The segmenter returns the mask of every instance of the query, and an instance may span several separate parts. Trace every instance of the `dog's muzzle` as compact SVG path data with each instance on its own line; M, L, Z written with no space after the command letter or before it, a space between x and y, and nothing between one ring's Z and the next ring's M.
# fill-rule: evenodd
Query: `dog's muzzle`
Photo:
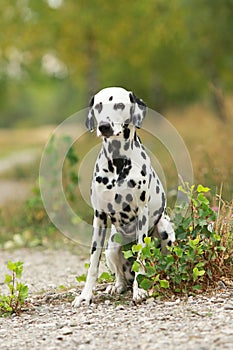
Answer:
M99 130L103 136L108 137L112 136L113 134L113 130L110 124L111 123L101 122L100 122L99 126Z

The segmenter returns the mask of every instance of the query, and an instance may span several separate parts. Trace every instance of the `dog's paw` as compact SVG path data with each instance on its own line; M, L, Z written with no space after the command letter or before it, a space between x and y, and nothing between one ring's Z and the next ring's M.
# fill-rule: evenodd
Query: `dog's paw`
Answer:
M137 286L136 285L133 289L133 299L136 303L140 302L144 300L148 297L148 294L146 290L142 289Z
M81 293L81 295L76 297L72 303L72 307L77 308L81 306L82 305L90 305L92 301L91 296L83 296Z
M113 295L114 294L121 294L125 292L127 288L125 283L121 282L123 283L117 283L113 285L109 285L106 289L106 293Z

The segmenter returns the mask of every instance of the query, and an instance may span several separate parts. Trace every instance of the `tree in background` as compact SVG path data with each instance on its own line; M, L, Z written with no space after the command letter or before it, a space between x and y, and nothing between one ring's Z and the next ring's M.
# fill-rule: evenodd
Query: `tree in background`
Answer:
M200 99L211 95L217 115L225 122L227 116L224 107L223 92L231 92L233 87L232 77L229 73L232 68L230 31L233 8L231 0L189 0L167 0L126 1L121 0L111 2L106 0L91 1L77 0L22 0L12 1L2 0L1 6L2 28L0 35L1 50L0 55L0 87L1 97L0 126L27 123L38 124L48 122L58 122L71 113L86 106L91 95L105 86L123 86L134 91L145 100L149 106L161 112L169 105L179 105Z

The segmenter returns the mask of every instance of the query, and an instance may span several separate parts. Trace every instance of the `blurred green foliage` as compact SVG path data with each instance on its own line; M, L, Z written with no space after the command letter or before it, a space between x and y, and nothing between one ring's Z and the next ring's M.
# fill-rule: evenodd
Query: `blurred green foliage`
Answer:
M231 26L233 14L233 0L154 0L114 1L100 0L96 1L68 0L1 0L0 60L0 126L34 125L59 122L72 113L86 106L91 95L104 86L122 86L132 90L146 101L149 106L161 112L170 105L179 105L199 99L207 98L211 100L218 116L222 119L226 117L223 105L222 92L229 93L233 90L232 67L232 41Z

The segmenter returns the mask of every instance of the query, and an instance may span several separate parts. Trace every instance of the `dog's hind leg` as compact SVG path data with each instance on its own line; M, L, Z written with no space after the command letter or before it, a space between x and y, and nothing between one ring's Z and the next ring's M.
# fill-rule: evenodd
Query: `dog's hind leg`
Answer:
M170 218L167 214L163 213L159 221L156 226L157 226L157 230L159 234L159 238L161 239L161 250L163 254L167 254L169 252L167 248L167 246L172 246L172 244L175 240L175 233Z
M95 285L98 274L100 259L103 247L107 229L107 217L105 213L100 213L96 211L94 219L93 226L92 246L91 251L90 266L88 270L86 282L85 286L80 296L76 297L72 305L78 308L83 301L87 304L91 303L93 289Z

